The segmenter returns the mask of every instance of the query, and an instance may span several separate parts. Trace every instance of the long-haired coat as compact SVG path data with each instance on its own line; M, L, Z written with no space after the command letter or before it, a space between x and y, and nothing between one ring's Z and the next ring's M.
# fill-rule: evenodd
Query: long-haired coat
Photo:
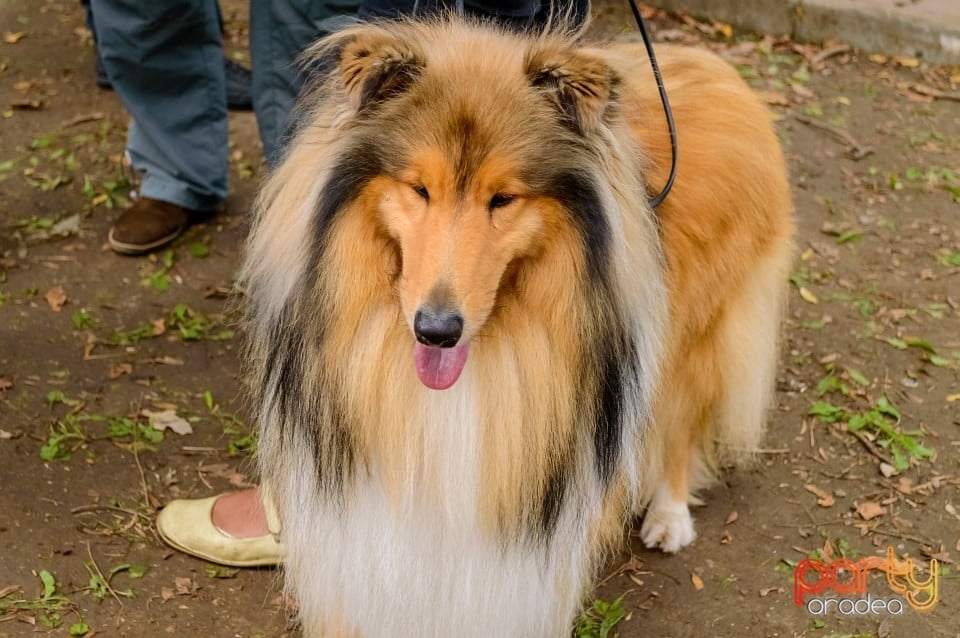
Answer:
M278 505L286 551L286 578L308 636L504 636L522 638L567 635L596 569L632 514L647 509L642 535L647 544L674 552L695 539L687 504L709 466L749 452L762 432L776 361L776 342L791 251L791 207L782 158L769 116L732 68L707 52L663 46L658 52L680 135L676 187L656 211L646 201L665 181L671 153L662 109L643 48L634 44L584 49L570 33L523 35L447 19L357 26L324 39L310 51L316 66L328 69L300 106L301 122L285 159L262 190L248 250L252 385L258 401L262 474Z

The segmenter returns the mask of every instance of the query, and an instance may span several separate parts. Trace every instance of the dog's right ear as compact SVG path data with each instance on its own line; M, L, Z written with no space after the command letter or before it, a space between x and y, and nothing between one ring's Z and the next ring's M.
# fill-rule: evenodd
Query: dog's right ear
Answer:
M601 60L575 50L546 47L529 53L525 63L527 76L532 86L542 92L554 106L566 126L579 134L593 132L601 123L615 102L619 79L613 70Z
M345 31L336 38L326 55L333 55L333 78L342 86L352 108L359 112L372 108L404 92L420 74L424 65L424 57L415 45L384 29L372 26L362 26Z

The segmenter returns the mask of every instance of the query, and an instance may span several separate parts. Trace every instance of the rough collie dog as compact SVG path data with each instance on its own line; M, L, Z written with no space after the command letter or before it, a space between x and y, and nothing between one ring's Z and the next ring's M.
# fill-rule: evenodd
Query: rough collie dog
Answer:
M677 185L656 211L647 202L666 180L671 148L656 85L642 46L627 44L585 49L573 34L521 35L452 19L353 26L320 42L309 52L316 67L326 69L300 106L301 123L285 159L262 190L248 250L252 381L258 400L261 472L278 505L286 554L286 579L308 636L409 637L565 636L607 548L620 539L629 516L646 509L643 541L672 553L695 539L688 503L708 467L748 453L760 436L771 393L792 232L791 206L781 153L767 112L731 67L704 51L661 46L659 55L679 134Z

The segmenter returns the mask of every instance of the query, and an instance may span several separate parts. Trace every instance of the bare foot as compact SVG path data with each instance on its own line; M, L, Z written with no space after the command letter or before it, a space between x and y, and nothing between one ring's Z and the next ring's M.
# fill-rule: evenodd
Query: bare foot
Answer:
M218 498L214 503L211 516L213 524L223 533L234 538L248 538L262 536L270 534L261 500L260 487L235 492L225 493Z

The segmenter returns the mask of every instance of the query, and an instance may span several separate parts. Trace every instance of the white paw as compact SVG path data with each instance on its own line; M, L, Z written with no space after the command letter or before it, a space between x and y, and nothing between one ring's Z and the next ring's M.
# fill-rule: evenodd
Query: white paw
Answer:
M661 487L648 507L641 529L641 538L647 548L658 548L667 553L674 553L689 545L696 537L693 521L686 503L676 501L669 497L662 494Z

